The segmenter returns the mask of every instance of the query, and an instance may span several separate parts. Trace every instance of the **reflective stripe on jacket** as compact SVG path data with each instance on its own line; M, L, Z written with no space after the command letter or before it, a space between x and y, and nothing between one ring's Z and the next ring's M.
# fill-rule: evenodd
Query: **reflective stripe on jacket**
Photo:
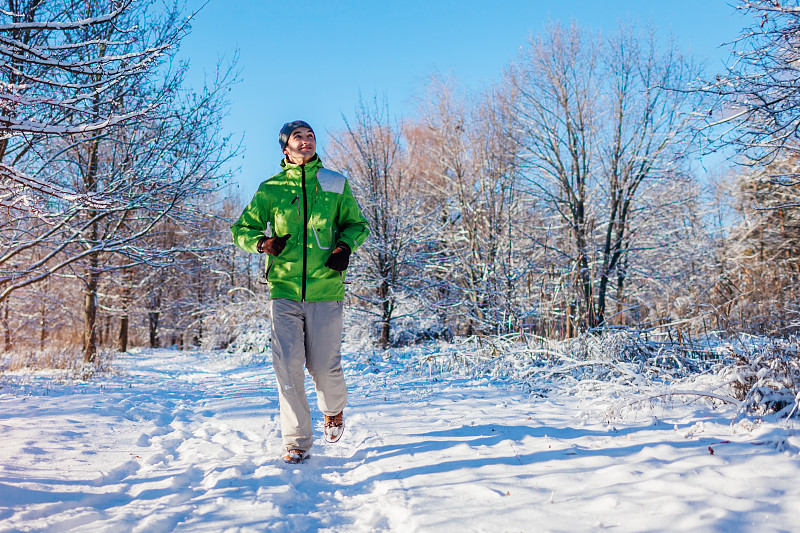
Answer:
M353 252L363 243L369 232L369 226L353 196L348 180L343 175L323 168L320 159L317 157L304 165L296 165L284 159L281 164L283 171L263 182L253 198L231 229L234 243L244 251L255 253L257 244L262 236L278 236L291 235L282 253L278 257L268 256L268 280L271 298L284 298L296 301L341 301L344 297L343 276L324 265L338 241L345 242Z

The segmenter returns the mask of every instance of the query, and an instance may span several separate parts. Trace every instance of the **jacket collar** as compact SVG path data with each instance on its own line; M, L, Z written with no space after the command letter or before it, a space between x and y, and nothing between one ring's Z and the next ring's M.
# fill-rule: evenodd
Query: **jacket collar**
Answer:
M305 164L306 171L318 169L318 168L322 167L321 161L318 155L315 155L312 160ZM281 162L281 167L286 171L299 171L301 166L290 162L286 157Z

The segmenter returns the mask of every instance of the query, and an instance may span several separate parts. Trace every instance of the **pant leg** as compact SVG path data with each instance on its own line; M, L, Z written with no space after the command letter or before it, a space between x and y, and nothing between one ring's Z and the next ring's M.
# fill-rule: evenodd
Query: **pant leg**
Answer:
M347 390L341 363L341 350L343 311L343 302L313 302L305 304L306 314L306 365L313 379L317 393L319 408L326 415L336 415L344 409L347 399Z
M304 366L306 362L305 350L305 320L302 303L284 299L273 299L270 306L271 312L271 323L273 364L278 386L282 439L286 448L307 450L311 448L313 440L312 420L304 386L305 375Z

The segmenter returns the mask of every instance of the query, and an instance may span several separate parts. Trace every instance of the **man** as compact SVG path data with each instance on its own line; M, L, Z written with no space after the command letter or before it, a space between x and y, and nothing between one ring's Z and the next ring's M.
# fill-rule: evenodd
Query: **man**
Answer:
M344 429L343 411L348 396L341 364L342 304L344 297L344 272L349 264L349 256L366 238L369 232L368 224L353 196L349 183L343 175L324 168L316 152L316 139L312 128L302 120L284 124L279 135L279 143L286 157L281 163L282 171L262 183L254 197L231 228L235 244L246 252L268 253L266 275L270 290L271 336L274 368L278 384L282 437L286 450L284 461L291 463L303 462L312 444L312 422L304 385L304 365L312 377L317 392L319 407L325 416L324 431L326 442L337 442Z

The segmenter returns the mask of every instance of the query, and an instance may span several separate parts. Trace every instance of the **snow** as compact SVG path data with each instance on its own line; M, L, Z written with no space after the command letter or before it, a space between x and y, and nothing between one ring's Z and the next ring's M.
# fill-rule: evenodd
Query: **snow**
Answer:
M274 376L266 354L145 350L116 356L116 372L101 374L87 382L58 379L49 373L7 372L0 379L0 531L172 532L351 531L495 532L516 531L798 531L800 524L795 502L800 501L800 443L795 420L762 421L736 417L736 407L721 403L716 407L704 400L643 403L624 417L606 422L611 401L590 389L556 388L545 396L506 379L412 371L430 348L368 353L346 344L346 370L350 392L344 437L336 444L323 443L320 431L308 463L288 466L279 460L281 446ZM322 419L310 393L315 420Z

